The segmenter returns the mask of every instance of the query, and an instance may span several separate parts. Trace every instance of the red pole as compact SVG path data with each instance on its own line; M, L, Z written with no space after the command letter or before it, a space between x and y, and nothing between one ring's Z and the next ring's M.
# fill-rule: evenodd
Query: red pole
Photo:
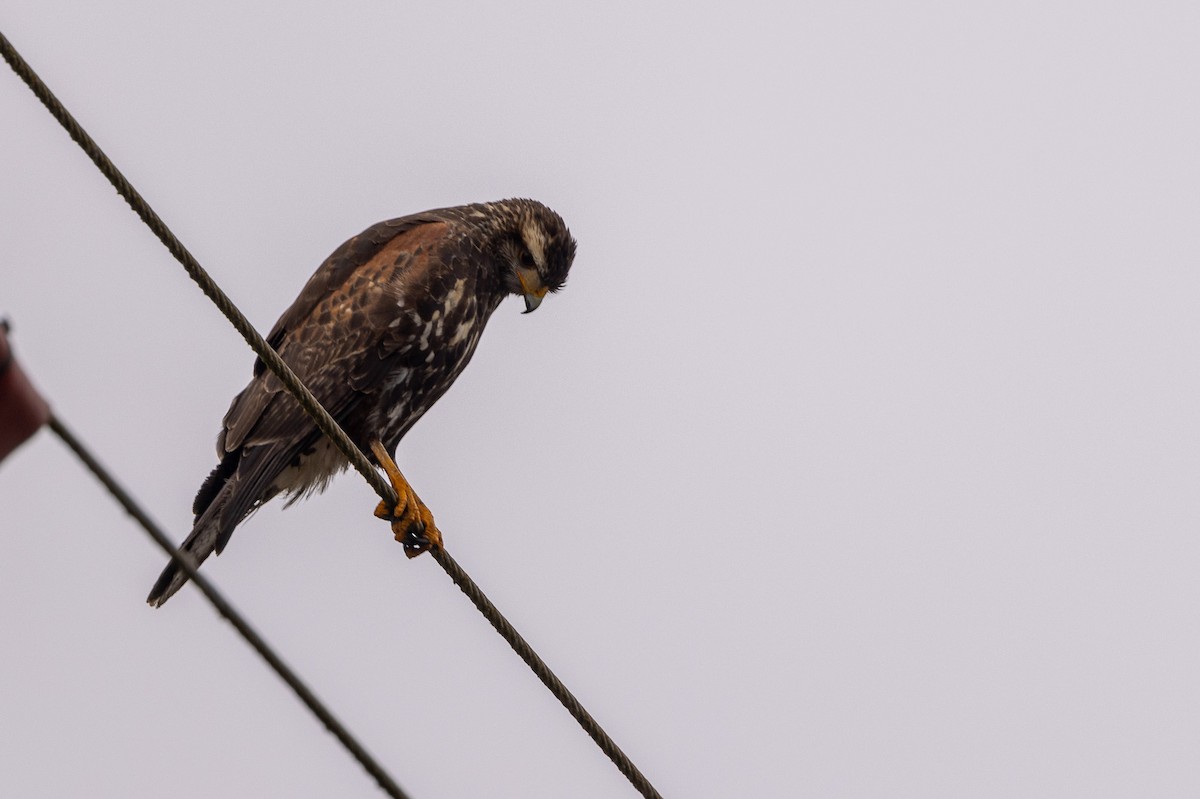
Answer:
M49 406L33 386L15 358L7 338L8 324L6 320L0 323L0 460L2 460L31 436L50 419Z

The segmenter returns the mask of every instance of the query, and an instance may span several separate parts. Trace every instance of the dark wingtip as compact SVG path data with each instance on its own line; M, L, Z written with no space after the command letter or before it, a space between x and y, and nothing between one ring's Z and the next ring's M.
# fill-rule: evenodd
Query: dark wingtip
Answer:
M176 579L181 573L177 564L172 560L163 571L154 585L146 600L147 604L155 608L161 607L182 585L186 580L186 576L175 585Z
M193 513L197 518L204 513L219 494L235 471L241 456L241 449L226 454L205 480L198 492L193 503Z

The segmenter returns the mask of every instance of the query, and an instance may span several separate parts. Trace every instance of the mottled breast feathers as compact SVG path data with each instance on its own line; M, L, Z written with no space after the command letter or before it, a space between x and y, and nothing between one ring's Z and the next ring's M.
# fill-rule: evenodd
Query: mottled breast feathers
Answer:
M375 224L338 247L320 266L268 334L267 340L364 453L376 438L393 454L403 436L450 386L471 358L488 319L506 295L525 296L526 312L536 309L546 294L562 288L575 254L575 243L561 218L539 202L518 199L433 210ZM194 502L195 524L183 547L199 561L224 547L235 527L253 510L283 492L295 498L320 489L347 464L263 362L255 361L251 382L233 399L217 440L218 464L201 487ZM172 565L166 569L149 597L152 604L164 603L187 578Z

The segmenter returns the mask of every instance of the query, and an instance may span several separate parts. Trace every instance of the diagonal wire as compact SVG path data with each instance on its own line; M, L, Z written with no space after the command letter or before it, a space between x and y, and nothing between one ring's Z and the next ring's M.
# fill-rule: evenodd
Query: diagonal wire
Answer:
M238 612L197 569L193 559L186 553L178 552L171 540L73 433L53 414L47 425L86 466L118 502L168 555L172 557L218 611L240 634L375 780L392 799L409 799L394 780L345 727Z
M135 212L184 267L192 278L230 321L268 368L276 375L314 420L321 431L333 441L382 499L394 505L398 499L392 486L365 456L214 281L44 83L0 32L0 54L67 131ZM468 597L510 646L568 711L645 799L661 799L661 795L545 663L445 549L434 548L430 552L452 580Z
M662 799L660 794L630 759L519 633L490 601L478 586L445 549L436 547L428 550L455 583L558 700L645 799Z
M339 449L381 497L394 505L397 500L395 491L276 352L264 339L145 200L20 55L5 36L0 32L0 54L111 183L134 211L181 264L201 289L228 319L251 347L315 421L318 427Z

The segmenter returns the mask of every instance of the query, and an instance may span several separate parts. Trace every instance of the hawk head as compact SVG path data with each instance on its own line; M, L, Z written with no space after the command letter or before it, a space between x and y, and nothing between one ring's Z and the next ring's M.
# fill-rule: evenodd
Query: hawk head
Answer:
M546 294L558 291L565 284L576 250L576 243L562 219L553 211L537 201L518 199L503 201L495 205L501 219L500 235L497 239L502 276L509 293L524 296L527 314L536 309Z

